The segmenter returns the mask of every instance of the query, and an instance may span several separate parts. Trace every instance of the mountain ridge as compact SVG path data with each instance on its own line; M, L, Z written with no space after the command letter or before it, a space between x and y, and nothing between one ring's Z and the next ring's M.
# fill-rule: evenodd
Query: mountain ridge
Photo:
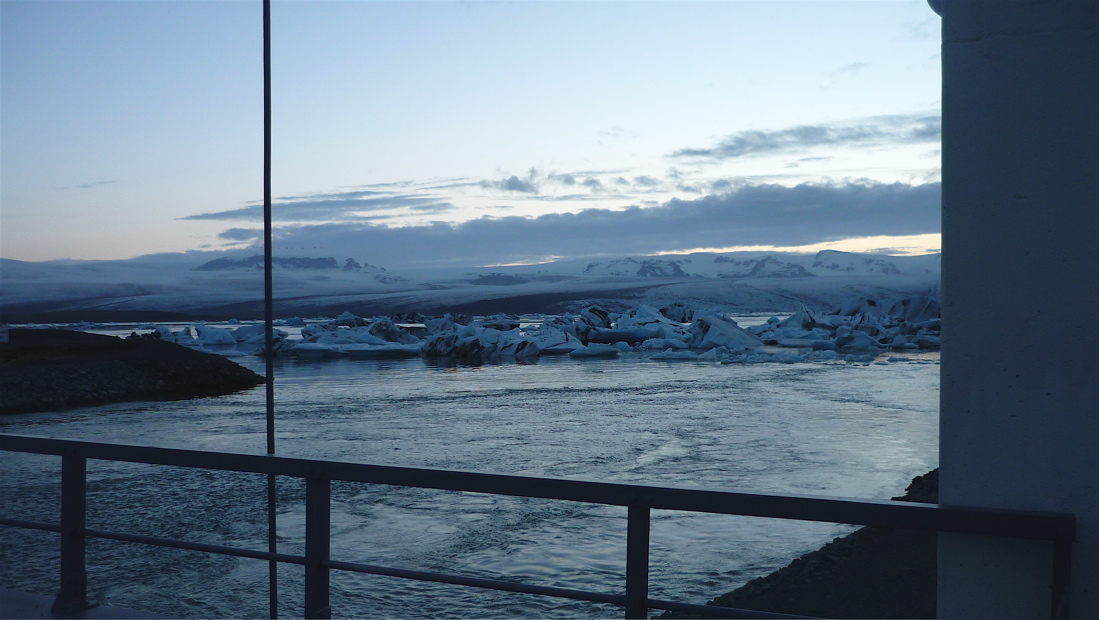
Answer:
M679 255L641 256L595 260L572 259L534 265L463 267L414 272L396 272L353 259L330 257L275 257L274 291L276 312L281 316L317 316L350 310L363 316L413 310L427 314L454 311L515 312L554 313L575 311L589 302L611 307L643 303L661 305L682 301L698 306L747 312L795 312L803 306L824 309L854 295L885 293L938 294L941 256L892 256L825 251L814 254L771 252L702 252ZM0 323L10 316L26 317L50 313L122 313L170 311L192 315L244 318L262 316L263 284L262 257L223 255L209 260L208 256L182 255L175 261L163 255L119 261L53 261L34 263L0 258Z

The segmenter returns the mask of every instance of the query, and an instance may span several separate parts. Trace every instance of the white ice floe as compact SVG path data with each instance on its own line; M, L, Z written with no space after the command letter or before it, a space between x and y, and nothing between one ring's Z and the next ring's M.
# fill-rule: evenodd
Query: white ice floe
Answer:
M276 353L306 358L351 357L369 359L390 359L422 356L472 363L510 359L531 359L543 355L565 355L578 359L645 352L650 360L742 363L833 362L855 364L871 364L881 351L937 348L939 344L938 302L933 298L914 297L899 299L852 299L841 302L832 312L803 309L785 319L770 318L764 324L744 329L715 308L699 314L682 302L666 304L659 310L647 304L617 314L591 304L575 315L517 318L503 313L475 321L470 317L452 313L434 319L415 314L414 321L383 316L367 319L345 312L337 317L300 327L301 340L289 340L286 331L276 330ZM263 345L263 325L242 325L233 331L203 324L174 333L161 326L155 331L164 339L194 347L218 348L238 344ZM529 324L542 318L541 325Z
M754 347L762 346L762 342L759 337L746 331L738 326L735 321L719 316L708 316L695 319L690 328L690 336L689 347L695 349L711 349L717 347L735 348Z
M882 300L855 298L843 302L831 313L815 312L803 309L782 321L771 319L765 324L751 329L764 343L791 348L809 348L815 350L872 351L890 348L899 349L935 349L939 347L939 303L934 297L912 297L900 299Z
M668 349L664 351L652 354L649 359L655 360L674 361L678 360L687 361L697 361L699 358L699 354L689 350L680 350Z
M505 358L526 359L539 357L539 346L532 338L522 335L519 329L505 331L473 325L453 326L436 332L423 343L422 351L425 356L449 358L474 362Z
M230 330L206 325L195 325L197 335L194 341L198 344L206 346L220 346L225 345L234 346L238 343Z
M266 338L266 329L264 324L252 324L239 327L232 331L232 335L236 343L255 345L264 345ZM273 336L275 340L287 338L288 332L278 329L273 329Z
M670 319L651 306L642 305L637 308L626 312L619 316L607 327L592 327L585 334L589 342L612 344L620 341L635 344L654 338L664 339L689 340L689 332L682 324Z

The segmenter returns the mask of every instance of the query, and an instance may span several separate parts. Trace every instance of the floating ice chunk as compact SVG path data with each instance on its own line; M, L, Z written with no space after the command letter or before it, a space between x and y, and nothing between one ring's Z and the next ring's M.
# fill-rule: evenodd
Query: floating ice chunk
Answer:
M531 338L521 335L518 329L505 331L469 325L440 332L427 339L423 345L423 354L432 357L443 357L469 361L478 361L497 358L533 358L539 355L540 350L536 342Z
M406 328L399 326L388 317L375 317L370 325L367 329L368 333L384 341L405 344L420 344L420 339L415 336Z
M256 344L265 344L266 336L265 324L253 324L239 327L231 332L234 339L237 343ZM273 335L276 340L285 338L289 335L287 331L277 329L273 329Z
M344 356L344 352L340 349L339 345L332 343L303 342L297 344L290 348L289 353L294 356L301 359L329 359Z
M569 354L570 357L575 358L603 357L617 357L619 354L619 350L613 346L608 344L591 343L585 346L581 346L573 350Z
M835 341L835 346L839 348L851 350L874 350L881 349L882 345L873 338L866 334L860 331L853 331L849 334L841 337L837 337Z
M586 335L587 339L590 343L611 344L618 342L638 343L653 337L657 336L656 331L643 328L619 329L615 328L591 328Z
M730 352L724 346L720 346L708 350L698 355L698 360L709 361L717 361L724 358Z
M692 321L695 314L694 310L683 303L677 301L670 305L660 308L659 312L664 316L673 321L680 323L688 323Z
M657 350L675 349L677 350L690 348L688 342L684 340L668 338L652 338L641 342L640 349Z
M811 348L814 342L814 340L802 338L784 338L777 341L777 346L789 348Z
M937 321L941 315L941 308L937 299L929 296L914 296L914 297L897 300L886 309L884 314L897 318L909 323L919 323L933 320Z
M331 323L339 326L356 327L361 327L370 324L367 320L357 316L350 312L345 311L336 317Z
M166 326L156 326L155 331L159 336L161 340L185 345L194 344L194 338L190 327L185 327L177 332L173 332Z
M539 329L532 338L539 347L541 354L546 355L564 355L583 345L578 337L566 331L556 331Z
M668 349L662 352L655 353L650 356L650 359L657 360L672 361L683 360L696 361L700 358L697 353L687 350L678 350Z
M422 343L405 344L392 342L387 342L383 344L364 344L358 343L339 345L340 350L348 355L352 359L404 359L420 357Z
M763 342L756 336L739 327L735 322L720 316L709 316L696 319L690 328L691 338L689 342L690 349L708 349L721 346L731 349L737 349L747 347L759 347Z
M633 350L632 346L626 342L620 341L612 345L621 352L629 352Z
M635 329L640 328L653 330L666 337L673 334L683 333L684 329L680 321L676 321L667 317L651 306L642 305L637 308L622 314L615 322L615 326L620 329Z
M918 335L915 340L917 347L921 349L937 349L941 347L941 340L938 336L928 335Z
M603 328L607 328L611 327L612 323L609 312L596 305L585 307L581 312L578 321L592 327Z
M794 327L803 329L808 331L824 322L814 313L804 307L798 312L777 324L780 327Z
M429 334L434 334L446 331L452 331L461 326L469 325L472 321L470 318L464 315L447 313L442 317L426 319L423 322Z
M503 331L507 331L519 328L520 322L518 318L501 313L498 313L481 321L482 325L487 328L491 328Z
M803 361L803 357L794 352L769 353L761 351L750 350L742 353L727 356L722 363L731 364L747 364L770 363L795 363Z

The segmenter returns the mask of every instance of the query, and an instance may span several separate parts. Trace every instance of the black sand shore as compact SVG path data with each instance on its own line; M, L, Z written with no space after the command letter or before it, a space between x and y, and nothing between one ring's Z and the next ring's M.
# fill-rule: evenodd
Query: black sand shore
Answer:
M109 403L144 400L173 400L220 395L254 387L265 382L263 377L223 357L190 349L173 343L150 339L125 339L65 330L10 329L8 343L0 343L0 414L38 412Z

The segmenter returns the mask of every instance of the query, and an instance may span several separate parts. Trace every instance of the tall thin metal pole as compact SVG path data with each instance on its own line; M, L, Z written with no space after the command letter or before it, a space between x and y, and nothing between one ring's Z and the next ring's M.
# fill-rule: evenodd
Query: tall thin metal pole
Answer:
M264 87L264 241L265 291L264 306L265 310L266 420L267 453L273 455L275 451L274 402L273 274L272 262L271 171L271 73L270 50L270 0L263 0L263 53ZM276 479L274 474L268 474L267 494L268 530L268 550L272 553L277 552L276 491ZM277 561L269 560L269 612L272 619L278 619L278 594Z

